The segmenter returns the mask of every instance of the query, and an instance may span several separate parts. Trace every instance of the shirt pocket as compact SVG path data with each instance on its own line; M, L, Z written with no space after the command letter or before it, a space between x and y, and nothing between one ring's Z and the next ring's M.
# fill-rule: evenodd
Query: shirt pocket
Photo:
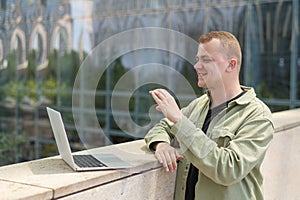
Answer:
M234 139L235 135L231 132L228 130L224 129L220 129L216 130L216 129L212 131L212 140L213 140L217 143L218 147L228 147L231 141Z

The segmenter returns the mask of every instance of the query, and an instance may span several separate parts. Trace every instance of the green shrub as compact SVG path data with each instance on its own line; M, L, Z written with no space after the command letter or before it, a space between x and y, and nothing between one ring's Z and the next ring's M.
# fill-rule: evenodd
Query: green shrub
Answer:
M25 146L27 140L26 139L24 136L25 135L20 134L15 131L10 133L4 132L0 132L0 165L5 165L15 163L19 161L23 158L23 153L24 153L23 149Z

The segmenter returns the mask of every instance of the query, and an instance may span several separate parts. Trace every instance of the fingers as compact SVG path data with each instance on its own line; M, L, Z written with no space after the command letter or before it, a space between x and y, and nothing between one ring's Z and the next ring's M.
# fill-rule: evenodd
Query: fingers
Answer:
M160 112L162 112L162 111L159 105L161 105L161 104L163 100L163 98L165 98L160 91L160 89L155 89L157 90L149 91L149 92L152 96L152 97L157 104L159 106L156 106L156 110Z
M164 89L154 89L156 90L152 90L148 92L153 96L153 95L160 100L161 100L168 97L169 96L171 95Z
M181 161L185 158L176 151L176 155L177 153L176 158L177 160Z
M152 97L155 101L158 105L161 101L161 100L158 95L156 91L149 91L149 92L152 96Z
M173 106L173 105L169 103L171 103L173 98L165 89L156 89L148 92L152 95L152 97L157 104L156 109L157 110L160 112L163 112L163 114L168 114L164 111L167 111L169 106Z
M163 166L164 170L167 172L174 172L177 168L176 158L175 160L172 156L172 155L167 154L169 153L160 152L155 154L157 155L156 156L158 160Z
M162 92L162 89L155 89L157 90L149 91L149 92L152 96L152 97L157 104L159 105L163 102L166 97L165 96Z
M155 155L158 160L163 166L164 170L167 172L174 172L177 168L177 160L183 159L183 156L179 155L176 149L170 146L170 145L166 143L159 145L159 149L157 144Z

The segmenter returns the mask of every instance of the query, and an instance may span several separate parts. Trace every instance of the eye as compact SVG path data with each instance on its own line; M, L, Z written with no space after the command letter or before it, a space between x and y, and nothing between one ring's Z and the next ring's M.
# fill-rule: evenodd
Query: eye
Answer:
M214 62L214 59L212 57L205 55L203 56L202 56L199 58L202 63L209 63Z
M208 59L206 58L202 60L204 63L209 63L213 61L212 59Z
M195 59L195 63L196 63L200 60L199 59L197 56L193 59Z

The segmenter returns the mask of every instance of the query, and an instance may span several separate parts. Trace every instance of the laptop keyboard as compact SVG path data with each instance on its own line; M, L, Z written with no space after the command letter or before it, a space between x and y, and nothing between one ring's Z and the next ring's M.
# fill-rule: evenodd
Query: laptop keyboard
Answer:
M74 162L80 167L106 167L106 165L97 159L95 158L91 155L73 155Z

